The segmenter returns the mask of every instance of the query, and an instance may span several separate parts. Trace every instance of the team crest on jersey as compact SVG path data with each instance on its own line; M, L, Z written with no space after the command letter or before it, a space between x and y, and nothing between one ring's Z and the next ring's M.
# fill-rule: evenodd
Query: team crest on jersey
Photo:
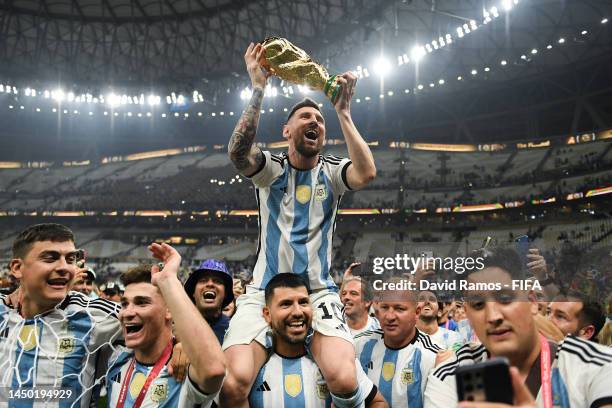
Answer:
M73 337L63 337L58 339L58 353L64 354L68 354L73 352L75 349L76 343L76 339Z
M129 391L130 389L130 394L133 399L137 398L146 381L146 375L141 372L137 372L133 377L132 382L131 380Z
M292 397L299 395L302 389L302 382L301 375L297 374L291 374L285 375L284 384L285 392Z
M35 325L25 325L20 329L19 339L22 350L27 351L31 350L37 346L37 331Z
M168 396L168 387L167 380L162 380L152 384L151 395L151 401L158 403L165 400Z
M309 185L298 185L296 189L296 198L299 203L304 204L308 203L310 201L311 195L311 186Z
M318 398L322 400L326 400L330 395L328 387L326 382L320 372L317 373L316 382L316 389Z
M323 184L318 184L315 188L315 199L320 202L325 200L328 196L328 192L326 186Z
M385 381L390 381L393 377L395 373L395 364L391 362L385 362L383 365L382 370L382 374Z
M407 367L402 370L401 377L401 383L404 385L412 384L414 381L414 373L411 367Z

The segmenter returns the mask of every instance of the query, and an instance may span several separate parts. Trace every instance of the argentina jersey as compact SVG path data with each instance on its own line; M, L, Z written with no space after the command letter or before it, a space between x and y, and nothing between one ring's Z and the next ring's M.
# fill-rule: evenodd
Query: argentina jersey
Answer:
M554 360L551 365L551 379L550 383L552 398L552 406L562 408L578 408L599 407L608 404L612 404L612 388L609 381L612 376L612 351L608 348L595 343L572 336L568 336L558 345L549 341L551 356ZM457 367L485 361L489 358L489 354L483 344L468 343L458 350L455 357L440 364L430 375L425 396L429 407L441 407L456 406L458 399L456 389L455 371ZM541 387L540 362L539 357L534 364L526 380L526 384L535 398L537 407L544 407Z
M259 372L249 395L250 408L322 408L331 407L332 401L327 385L315 362L309 357L305 355L301 357L291 358L284 358L274 352ZM357 381L360 388L367 397L361 407L365 406L376 394L376 388L361 369L356 360L357 376Z
M201 392L188 376L183 382L178 382L168 373L167 366L164 366L155 379L151 383L145 395L141 405L142 408L205 408L210 406L216 394L207 395ZM122 386L134 356L133 352L124 349L113 356L106 378L108 408L113 408L117 406ZM124 408L132 408L148 376L154 365L145 365L135 361L134 367L131 378L127 379L127 390L124 404Z
M316 166L310 170L299 170L291 166L286 155L274 155L267 151L263 151L265 160L261 169L251 177L255 186L259 213L259 239L256 264L253 273L253 280L250 286L262 291L273 276L279 273L291 272L300 275L313 291L324 289L338 290L330 275L332 240L337 210L342 194L349 189L346 180L346 172L351 160L328 156L321 156Z
M401 349L393 349L385 346L383 332L379 331L365 332L355 338L357 355L360 364L367 375L378 388L390 407L398 408L423 406L423 394L426 386L429 373L434 367L436 354L441 349L432 343L430 338L425 334L416 330L415 336L411 342Z
M21 408L38 407L89 407L91 399L97 397L96 381L102 378L106 369L106 363L116 345L121 338L121 331L118 319L119 305L102 299L91 299L84 295L76 292L70 292L64 300L53 309L30 319L25 319L15 310L4 305L4 295L0 304L0 401L7 401L7 389L41 389L46 386L56 389L70 390L70 398L58 399L51 402L24 400L7 405Z

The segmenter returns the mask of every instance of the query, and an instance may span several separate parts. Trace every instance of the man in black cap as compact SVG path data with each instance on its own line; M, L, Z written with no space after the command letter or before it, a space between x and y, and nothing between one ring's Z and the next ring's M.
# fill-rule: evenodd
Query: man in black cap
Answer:
M94 289L96 277L95 271L91 268L89 266L86 270L86 274L76 279L74 284L72 290L82 293L91 298L96 298L98 297Z
M229 325L230 318L222 313L224 307L231 303L234 299L232 274L228 271L226 264L222 261L213 259L209 259L202 262L198 268L192 272L184 285L185 290L195 304L197 308L213 330L219 341L222 345L225 333Z

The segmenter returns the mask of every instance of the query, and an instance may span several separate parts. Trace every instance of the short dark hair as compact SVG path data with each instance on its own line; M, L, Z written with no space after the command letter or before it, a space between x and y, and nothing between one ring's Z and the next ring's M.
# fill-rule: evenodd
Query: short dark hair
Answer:
M129 269L121 275L120 280L126 288L129 284L144 283L151 283L151 264L140 264L139 266L133 267Z
M63 225L55 223L42 223L40 224L32 225L28 227L19 234L13 243L12 248L12 258L24 258L31 249L35 242L49 241L54 242L63 242L70 241L74 242L74 234L69 228Z
M273 277L268 283L265 288L265 301L268 306L273 296L273 293L276 288L298 288L302 287L306 288L307 292L310 293L310 292L306 283L299 275L292 273L280 273Z
M483 268L479 269L468 269L463 277L467 278L472 273L477 272L483 269L497 267L507 272L513 280L521 280L525 278L524 268L520 257L516 250L512 248L500 246L474 251L473 258L479 257L483 258Z
M374 292L372 287L367 280L363 279L359 276L353 276L343 280L341 287L341 290L348 282L356 281L360 282L361 286L361 292L362 297L365 302L372 302L374 299Z
M582 327L589 325L594 325L594 331L592 339L596 339L599 333L603 327L606 321L606 317L602 305L594 299L589 299L582 296L576 296L582 303L582 308L578 314L578 318Z
M316 109L320 112L321 112L320 108L316 101L313 100L309 98L304 98L304 99L296 104L291 108L290 112L287 117L287 122L288 122L295 112L300 109L304 107L311 107Z

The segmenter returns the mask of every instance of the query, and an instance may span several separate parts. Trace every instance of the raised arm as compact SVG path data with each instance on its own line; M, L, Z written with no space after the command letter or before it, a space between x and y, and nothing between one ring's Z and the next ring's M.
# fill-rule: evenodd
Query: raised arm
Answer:
M159 288L173 319L176 334L180 337L183 349L191 363L189 367L189 377L198 387L202 391L207 394L214 394L220 389L225 375L225 361L223 352L215 334L188 297L182 285L177 276L181 258L177 251L167 244L152 244L149 248L155 257L164 263L164 267L161 271L157 265L152 266L152 283Z
M352 164L347 168L347 180L350 188L354 190L358 190L363 188L371 182L376 176L376 168L373 156L367 144L353 123L350 111L350 101L353 95L357 79L355 75L350 71L341 75L338 81L342 86L341 94L335 105L336 110Z
M264 159L262 151L257 147L252 145L255 137L266 83L270 73L264 72L261 63L264 57L264 48L259 44L255 45L251 43L248 48L244 57L248 72L252 85L252 96L248 105L241 116L233 132L228 145L228 151L229 157L237 170L242 174L246 176L251 176L259 169Z

